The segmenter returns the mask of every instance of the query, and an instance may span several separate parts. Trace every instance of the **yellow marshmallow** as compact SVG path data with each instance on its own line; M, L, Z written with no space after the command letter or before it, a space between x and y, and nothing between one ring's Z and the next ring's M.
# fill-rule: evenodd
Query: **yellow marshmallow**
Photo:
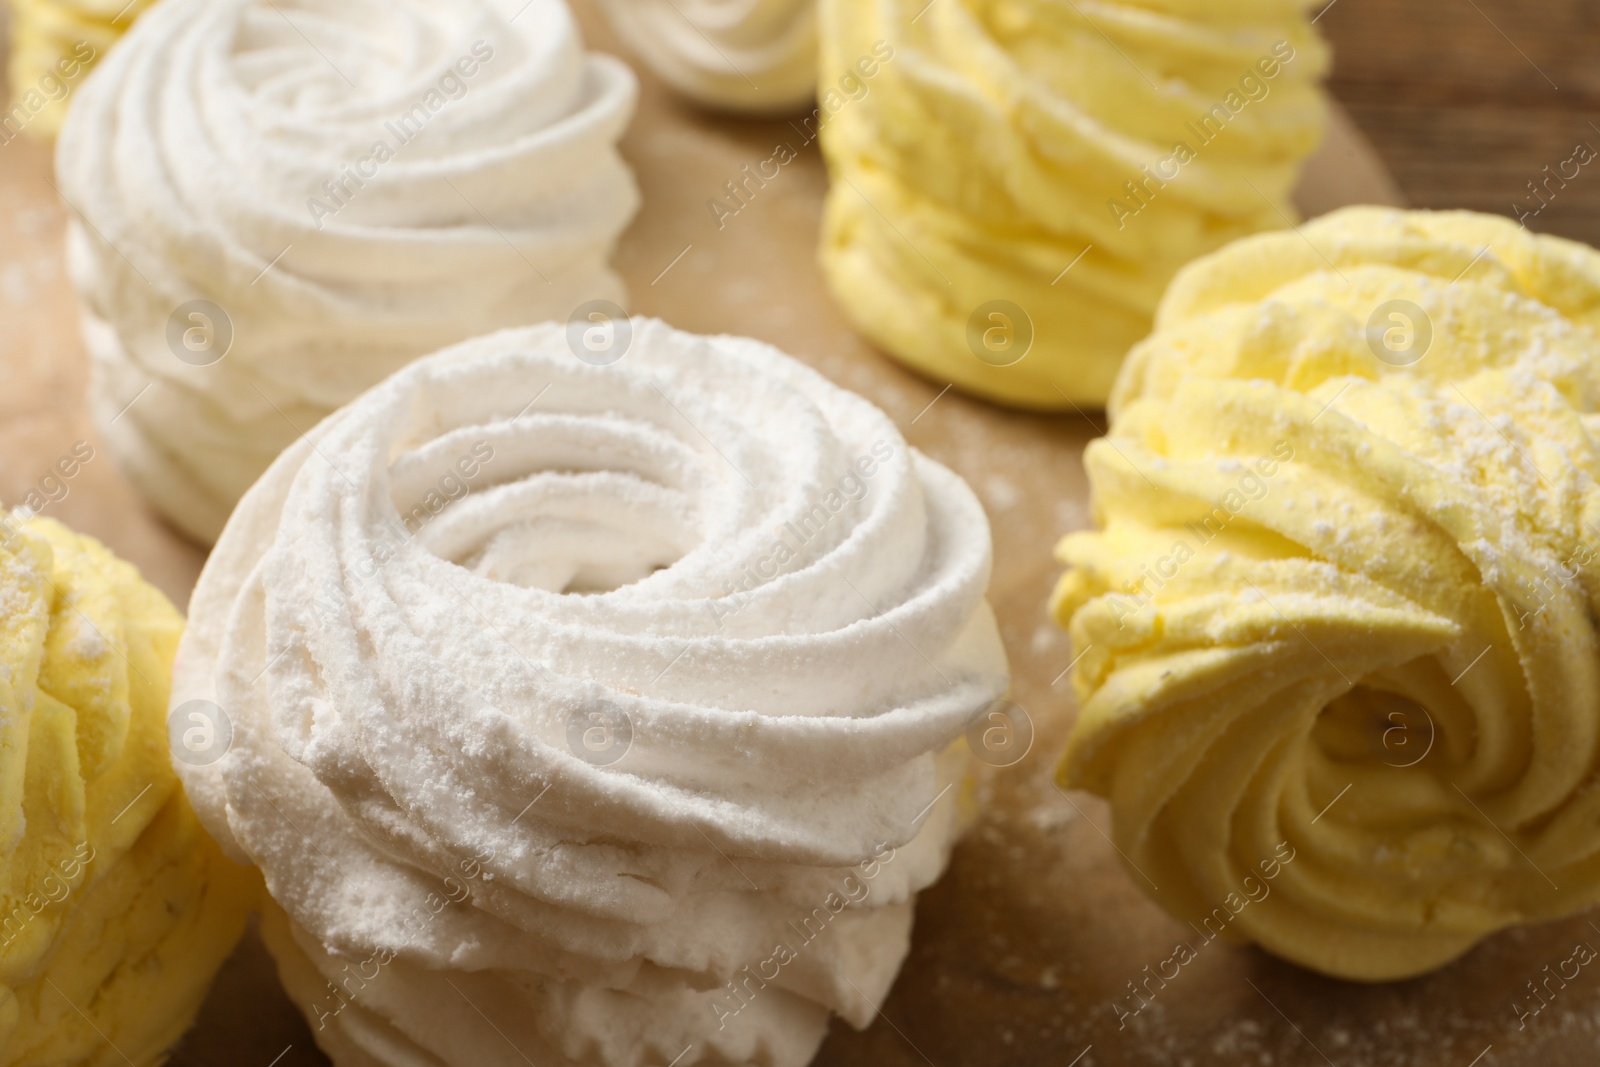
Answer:
M1320 138L1325 109L1317 84L1328 58L1300 0L1263 0L1222 5L1194 0L1082 4L1055 0L822 0L821 139L833 179L826 203L822 259L834 293L858 328L886 351L931 377L996 400L1037 409L1104 403L1126 349L1146 334L1163 288L1181 265L1238 237L1287 224L1298 167ZM1031 350L1013 360L1031 323Z
M1415 975L1452 960L1494 929L1571 914L1600 902L1600 652L1595 619L1600 616L1600 255L1575 243L1530 234L1495 216L1358 209L1338 211L1303 230L1247 238L1183 270L1163 300L1153 334L1132 351L1111 399L1112 430L1086 452L1099 531L1068 535L1052 609L1082 654L1074 679L1081 710L1061 770L1062 781L1112 800L1115 842L1162 905L1211 936L1245 937L1280 955L1333 976L1374 981Z
M0 972L0 1065L42 1066L152 1064L188 1027L215 973L240 935L255 892L249 875L225 859L192 813L170 762L166 718L171 663L184 623L169 601L99 544L49 520L0 515Z
M9 64L10 97L7 114L0 115L0 142L8 142L21 132L52 138L58 130L71 96L94 63L105 53L153 0L12 0L12 46Z

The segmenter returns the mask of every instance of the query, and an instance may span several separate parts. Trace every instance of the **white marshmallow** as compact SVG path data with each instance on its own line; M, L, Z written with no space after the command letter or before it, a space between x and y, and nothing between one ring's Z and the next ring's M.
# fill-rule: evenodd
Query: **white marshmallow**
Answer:
M976 498L960 478L910 448L884 413L766 345L733 337L702 338L639 318L611 324L621 361L602 367L559 325L508 331L467 342L410 366L334 415L283 455L242 501L200 578L176 670L173 700L214 699L232 720L232 750L216 765L182 768L195 809L237 857L258 864L283 911L267 928L287 983L340 1063L544 1063L757 1062L802 1067L822 1040L829 1011L866 1026L908 950L912 895L940 875L958 831L967 726L1007 689L1005 657L985 594L992 563L988 524Z
M816 91L819 48L815 0L601 0L617 34L640 59L678 91L706 106L740 112L776 114L811 103Z
M78 91L57 151L61 193L75 211L68 246L93 363L92 410L118 461L168 518L197 540L213 541L234 503L279 452L331 411L418 356L485 330L568 316L588 299L624 300L623 286L607 265L615 240L638 208L637 187L615 148L637 97L632 71L610 57L585 54L571 13L561 0L164 0L141 19Z

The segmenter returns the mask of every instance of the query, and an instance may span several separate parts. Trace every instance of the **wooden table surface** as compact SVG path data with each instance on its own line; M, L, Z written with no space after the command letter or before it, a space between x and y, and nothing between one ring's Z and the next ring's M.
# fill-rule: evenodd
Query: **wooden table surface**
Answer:
M1247 947L1211 945L1124 1030L1111 1006L1145 965L1162 960L1187 930L1151 904L1128 879L1103 833L1110 816L1100 800L1055 789L1049 775L1075 712L1065 682L1054 684L1070 658L1067 639L1047 619L1043 605L1056 569L1048 550L1061 534L1089 523L1080 452L1098 428L1086 418L1025 416L949 394L878 356L851 331L829 301L812 256L825 178L813 145L744 212L719 231L703 203L744 166L794 134L785 123L717 119L682 105L645 75L643 102L623 149L639 176L647 205L619 248L618 264L633 293L632 310L705 332L744 333L774 342L885 408L915 444L968 478L991 513L998 558L992 595L1015 674L1015 699L1032 714L1038 735L1027 759L980 777L984 817L956 852L948 876L920 899L913 951L875 1026L859 1034L837 1022L816 1061L819 1067L1030 1067L1371 1065L1375 1067L1561 1067L1600 1062L1600 979L1578 979L1527 1029L1519 1029L1511 1002L1544 965L1565 959L1576 939L1600 940L1584 918L1498 935L1452 966L1415 981L1367 987L1323 979ZM1580 140L1600 146L1600 130L1589 124L1600 89L1600 68L1591 61L1600 7L1564 0L1528 9L1509 0L1338 0L1319 19L1337 51L1333 88L1416 207L1467 207L1509 214L1548 163L1554 170ZM96 441L83 404L85 365L59 245L65 216L51 189L48 147L19 140L0 151L0 501L17 502L76 440ZM198 1024L171 1061L188 1067L308 1067L325 1064L252 934L225 968ZM204 555L156 521L102 452L45 512L106 540L182 605ZM1529 225L1600 244L1600 173L1585 167ZM1342 199L1387 197L1382 178L1348 145L1304 187L1301 204L1314 211ZM618 46L579 1L592 45L615 52Z
M1413 207L1466 208L1514 217L1514 204L1539 213L1527 220L1530 228L1600 245L1600 166L1562 167L1581 143L1600 153L1600 4L1586 0L1335 0L1317 22L1335 46L1335 69L1330 86L1380 152ZM1541 200L1527 186L1547 178L1556 175Z

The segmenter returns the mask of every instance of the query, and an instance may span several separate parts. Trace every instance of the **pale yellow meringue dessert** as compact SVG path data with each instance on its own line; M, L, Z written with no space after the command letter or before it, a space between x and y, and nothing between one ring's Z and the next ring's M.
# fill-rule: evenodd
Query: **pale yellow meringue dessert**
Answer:
M1080 4L1043 0L821 0L822 86L861 84L865 91L824 104L821 137L833 181L827 200L821 257L835 295L857 328L892 355L934 379L1003 402L1040 409L1102 404L1127 349L1148 332L1159 295L1181 265L1238 237L1288 225L1296 215L1289 199L1301 163L1319 143L1326 109L1317 84L1329 61L1301 0L1222 4L1188 0Z
M91 68L154 0L11 0L11 47L8 72L11 93L6 112L0 119L0 143L8 143L21 133L50 138L58 131L72 94Z
M219 966L239 937L255 893L252 875L229 862L202 829L185 797L169 757L167 709L171 665L184 622L167 599L99 544L49 520L0 513L0 1065L7 1067L90 1067L155 1064L190 1024Z
M1164 298L1153 335L1133 350L1111 399L1111 432L1086 452L1098 530L1066 537L1053 611L1073 634L1080 713L1061 771L1063 782L1111 799L1116 844L1160 902L1206 937L1237 936L1326 974L1362 980L1400 979L1445 964L1500 927L1569 915L1599 902L1600 583L1594 562L1600 547L1600 255L1583 245L1529 233L1496 216L1345 209L1293 232L1248 238L1184 270Z

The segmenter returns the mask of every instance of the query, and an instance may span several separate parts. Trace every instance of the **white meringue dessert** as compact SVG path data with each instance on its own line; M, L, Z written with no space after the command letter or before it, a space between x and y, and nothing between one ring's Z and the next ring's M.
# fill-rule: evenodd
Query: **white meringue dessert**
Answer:
M913 896L940 876L963 822L967 728L1009 685L1004 652L985 594L992 564L989 526L976 497L959 477L911 449L885 414L769 346L742 338L692 336L647 319L615 320L588 337L556 324L490 334L414 363L341 410L284 453L240 503L200 578L176 668L173 701L212 700L232 726L231 750L209 767L180 766L197 812L235 858L259 866L277 908L264 924L284 982L338 1065L750 1064L801 1067L817 1050L832 1011L859 1028L871 1022L908 950Z
M567 316L589 300L624 301L624 288L607 264L617 237L637 211L639 193L616 145L634 110L637 80L621 61L585 52L571 11L558 0L165 0L146 13L77 92L56 153L60 190L73 211L68 250L93 368L91 399L96 423L122 468L171 522L197 541L213 541L235 502L279 452L329 413L411 360L478 332Z
M677 91L696 102L715 109L758 114L781 114L814 102L818 76L819 50L816 0L600 0L618 36L639 59Z

